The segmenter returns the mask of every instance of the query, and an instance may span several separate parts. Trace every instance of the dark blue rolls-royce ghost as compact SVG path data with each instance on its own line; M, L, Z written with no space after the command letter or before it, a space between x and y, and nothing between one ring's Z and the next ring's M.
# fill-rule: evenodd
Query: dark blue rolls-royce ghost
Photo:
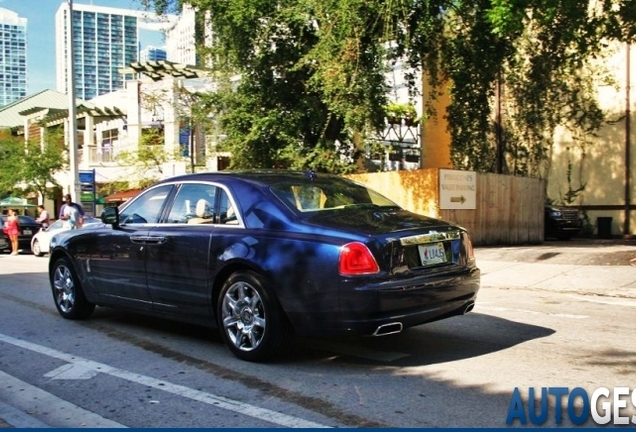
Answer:
M401 332L405 328L465 313L473 308L480 282L470 238L463 228L404 210L387 198L353 181L332 175L309 172L269 171L239 171L189 174L160 181L121 206L104 209L100 223L84 229L66 231L52 237L49 270L55 306L64 318L81 319L89 317L96 305L119 308L219 328L228 348L239 358L250 361L265 361L283 352L294 335L313 336L346 335L387 335Z

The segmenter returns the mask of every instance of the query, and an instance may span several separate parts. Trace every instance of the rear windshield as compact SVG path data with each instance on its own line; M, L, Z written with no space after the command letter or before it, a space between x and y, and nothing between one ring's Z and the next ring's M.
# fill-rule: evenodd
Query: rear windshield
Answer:
M349 180L330 177L311 181L293 181L289 180L272 185L270 189L282 202L297 213L308 213L321 211L363 206L382 207L399 207L397 204L380 194L364 186Z

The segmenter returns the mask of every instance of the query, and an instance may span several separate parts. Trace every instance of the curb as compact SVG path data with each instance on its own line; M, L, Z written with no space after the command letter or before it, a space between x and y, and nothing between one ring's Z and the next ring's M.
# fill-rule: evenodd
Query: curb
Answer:
M0 402L0 428L49 428L50 426L31 416L1 401Z

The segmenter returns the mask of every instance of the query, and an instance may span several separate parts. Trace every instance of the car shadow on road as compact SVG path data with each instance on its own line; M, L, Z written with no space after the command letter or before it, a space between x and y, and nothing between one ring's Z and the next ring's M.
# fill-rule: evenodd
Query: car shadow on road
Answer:
M344 364L389 365L399 367L421 366L448 362L481 356L508 349L519 344L549 336L556 332L552 329L508 320L490 315L473 312L467 315L455 317L411 328L399 334L379 337L346 337L322 338L296 337L288 353L274 362L278 364L304 363L328 359ZM146 343L141 343L131 330L137 329L160 337L152 345L163 345L160 339L173 340L176 335L183 341L190 339L224 348L219 330L105 308L98 308L89 321L85 322L89 326L105 332L118 339L125 339L143 348Z
M473 313L466 315L452 318L408 329L400 334L379 337L319 339L309 338L297 338L294 355L289 357L295 361L320 356L321 351L339 362L357 364L389 364L393 366L404 367L428 365L448 362L481 356L506 349L533 340L546 337L556 333L553 329L508 320L480 313Z

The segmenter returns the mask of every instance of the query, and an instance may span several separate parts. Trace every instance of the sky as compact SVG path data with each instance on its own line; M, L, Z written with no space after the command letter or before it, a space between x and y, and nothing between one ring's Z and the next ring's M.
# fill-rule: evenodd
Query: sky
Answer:
M55 90L56 84L55 57L55 15L60 5L68 0L0 0L0 7L15 12L21 17L27 19L27 96L47 89ZM138 10L142 9L140 0L73 0L73 4L92 4L98 6L102 6ZM150 45L159 46L163 45L163 36L160 32L145 30L140 30L141 48Z

